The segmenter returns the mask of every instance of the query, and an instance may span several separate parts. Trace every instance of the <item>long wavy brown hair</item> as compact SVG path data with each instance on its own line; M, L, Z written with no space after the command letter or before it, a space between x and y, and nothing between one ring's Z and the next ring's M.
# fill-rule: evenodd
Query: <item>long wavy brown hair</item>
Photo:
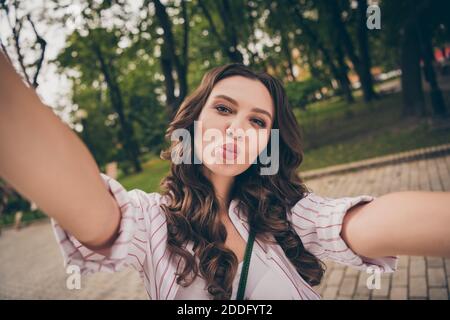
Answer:
M170 251L184 259L184 267L182 271L177 272L177 283L185 287L190 285L200 273L207 283L208 291L215 300L231 299L232 283L237 271L238 259L232 250L225 247L227 232L219 217L219 203L212 184L202 173L201 164L194 164L194 125L213 88L217 82L228 77L237 75L260 81L269 90L275 109L275 115L272 129L279 129L279 169L276 175L260 175L259 171L262 165L258 160L245 171L237 176L231 194L231 199L237 199L242 213L246 215L251 228L255 231L257 239L279 244L298 272L312 286L319 284L326 268L320 260L305 249L300 238L287 217L291 208L309 192L296 171L303 160L303 147L301 131L289 104L284 88L280 81L265 72L255 72L243 64L231 63L210 70L204 76L199 87L184 100L166 132L166 137L169 141L175 129L187 129L191 134L191 163L171 164L170 174L161 181L163 194L169 198L168 204L160 205L166 214L168 231L168 247ZM174 151L181 153L180 141L174 141L169 148L160 154L163 159L170 160ZM194 256L183 246L190 240L194 242ZM270 154L270 138L267 148Z

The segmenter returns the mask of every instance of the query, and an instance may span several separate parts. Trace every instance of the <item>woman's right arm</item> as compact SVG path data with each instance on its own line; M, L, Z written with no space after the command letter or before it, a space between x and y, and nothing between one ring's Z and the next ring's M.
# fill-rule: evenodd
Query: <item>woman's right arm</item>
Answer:
M107 249L117 236L120 219L120 211L116 202L104 185L97 164L88 149L72 130L59 119L50 108L44 105L33 90L26 87L11 65L0 50L0 175L20 193L29 200L34 201L42 211L54 219L66 230L72 234L82 243L88 247L100 252Z

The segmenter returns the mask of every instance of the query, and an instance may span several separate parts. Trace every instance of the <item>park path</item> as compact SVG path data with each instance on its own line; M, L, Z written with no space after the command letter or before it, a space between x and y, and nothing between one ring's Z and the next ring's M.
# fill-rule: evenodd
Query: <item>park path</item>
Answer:
M130 269L115 274L101 273L82 277L81 290L67 290L66 285L67 275L63 267L61 255L48 221L46 220L34 224L19 231L5 230L0 238L0 299L148 299L137 272ZM315 289L326 299L449 299L450 267L450 259L436 257L400 256L398 272L383 275L380 289L368 290L366 284L368 274L339 264L328 262L324 282ZM337 197L367 194L378 196L391 192L405 190L450 191L450 154L437 157L381 166L343 174L330 175L305 181L309 188L321 196Z
M397 272L383 274L380 290L369 290L366 286L367 274L336 263L327 263L328 268L323 283L315 289L326 299L450 299L450 260L438 257L400 256ZM344 174L326 176L306 181L307 186L318 194L324 194L330 197L353 196L361 194L368 194L377 196L396 191L416 190L429 191L450 191L450 154L437 157L387 165Z

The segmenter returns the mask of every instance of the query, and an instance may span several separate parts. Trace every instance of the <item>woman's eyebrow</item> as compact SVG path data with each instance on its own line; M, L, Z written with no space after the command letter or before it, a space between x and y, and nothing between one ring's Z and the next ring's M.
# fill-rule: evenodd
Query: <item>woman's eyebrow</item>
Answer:
M252 111L265 114L266 115L272 120L272 117L270 113L263 109L255 107L256 108L252 108L251 111Z
M239 106L239 104L236 100L231 97L227 96L228 95L218 94L220 95L215 95L214 98L221 98L228 101L233 104L237 106ZM265 114L266 115L272 120L272 115L268 112L266 110L259 108L255 107L250 110L251 111L252 111Z

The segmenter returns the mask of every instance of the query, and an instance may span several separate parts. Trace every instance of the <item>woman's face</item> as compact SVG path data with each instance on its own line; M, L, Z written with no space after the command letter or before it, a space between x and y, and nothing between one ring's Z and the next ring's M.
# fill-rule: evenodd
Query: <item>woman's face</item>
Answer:
M205 167L215 174L229 176L236 176L245 171L255 160L268 144L275 114L271 95L265 86L259 81L240 76L232 76L219 81L214 87L195 124L195 152L197 157Z

